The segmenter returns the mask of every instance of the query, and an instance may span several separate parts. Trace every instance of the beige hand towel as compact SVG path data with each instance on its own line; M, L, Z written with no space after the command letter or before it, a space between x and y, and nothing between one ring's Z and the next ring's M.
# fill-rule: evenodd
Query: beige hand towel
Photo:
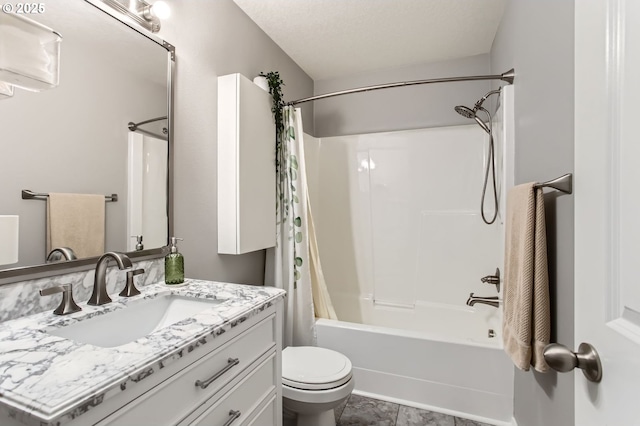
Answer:
M58 247L68 247L72 249L78 258L98 256L104 253L105 239L105 195L50 193L47 202L47 253Z
M544 197L542 189L534 189L534 182L513 187L508 193L506 227L505 256L503 338L505 350L518 368L527 371L531 364L536 371L544 372L549 369L541 353L550 340L550 308L547 261Z

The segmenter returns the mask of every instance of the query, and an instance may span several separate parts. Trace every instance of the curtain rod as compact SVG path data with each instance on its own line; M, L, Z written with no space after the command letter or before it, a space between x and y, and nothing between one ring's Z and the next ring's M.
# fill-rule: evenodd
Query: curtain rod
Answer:
M162 128L164 135L160 135L143 129L140 129L139 126L153 122L165 120L169 117L165 116L162 116L160 117L154 118L136 123L132 122L128 122L128 128L130 131L137 132L163 140L168 140L167 132L168 133L166 126Z
M287 105L295 105L311 101L349 94L389 88L425 84L466 81L489 80L501 80L513 85L515 73L513 68L499 75L464 76L411 81L383 84L345 90L314 96L293 101L288 103Z

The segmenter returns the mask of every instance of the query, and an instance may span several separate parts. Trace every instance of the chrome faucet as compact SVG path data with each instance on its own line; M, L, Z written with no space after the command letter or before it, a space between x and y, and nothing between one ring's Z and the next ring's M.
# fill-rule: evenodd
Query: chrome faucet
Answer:
M112 302L106 290L106 272L108 263L110 259L115 260L120 270L131 269L132 265L131 261L127 255L123 253L113 252L107 252L100 257L96 265L96 269L95 274L93 290L92 294L87 304L97 306Z
M500 300L497 296L487 297L478 297L474 296L474 293L470 293L468 300L466 301L466 305L473 306L477 303L489 305L498 308L499 306Z
M63 260L75 260L78 258L72 248L66 247L57 247L50 251L47 256L46 261L47 263L60 261Z

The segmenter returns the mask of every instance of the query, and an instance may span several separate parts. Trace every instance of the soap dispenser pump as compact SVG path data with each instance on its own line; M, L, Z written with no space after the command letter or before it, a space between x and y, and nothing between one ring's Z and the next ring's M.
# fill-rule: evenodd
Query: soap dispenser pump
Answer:
M143 240L143 236L141 235L133 235L135 236L131 236L131 238L136 238L137 242L135 248L136 251L140 251L144 250Z
M170 249L170 253L165 256L165 283L169 285L184 284L184 257L178 250L177 241L182 241L182 238L171 237Z

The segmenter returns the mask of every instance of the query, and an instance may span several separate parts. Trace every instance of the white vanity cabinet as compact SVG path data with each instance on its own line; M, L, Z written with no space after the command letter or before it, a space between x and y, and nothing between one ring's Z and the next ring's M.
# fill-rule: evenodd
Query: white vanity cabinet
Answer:
M285 292L276 288L187 279L184 287L168 288L162 283L145 286L140 295L129 298L116 298L106 306L90 307L63 318L47 312L0 323L0 357L4 361L0 372L0 426L136 426L141 425L282 426L282 396L281 373L283 315ZM58 336L47 331L82 323L100 315L113 315L134 308L143 300L165 297L169 294L191 302L196 299L209 300L204 309L118 346L100 346ZM184 307L165 312L170 317ZM119 333L115 326L109 333Z
M101 404L97 409L106 413L115 410L94 424L102 426L111 425L184 425L231 426L253 424L263 426L282 424L281 355L281 338L282 323L280 310L271 307L221 335L212 342L198 349L211 345L211 350L197 358L195 349L192 357L185 353L183 360L190 363L160 382L140 392L134 399L122 406L114 407L119 402ZM87 425L86 419L82 416L69 425ZM123 392L117 399L126 398L127 392ZM219 338L221 343L215 344Z

